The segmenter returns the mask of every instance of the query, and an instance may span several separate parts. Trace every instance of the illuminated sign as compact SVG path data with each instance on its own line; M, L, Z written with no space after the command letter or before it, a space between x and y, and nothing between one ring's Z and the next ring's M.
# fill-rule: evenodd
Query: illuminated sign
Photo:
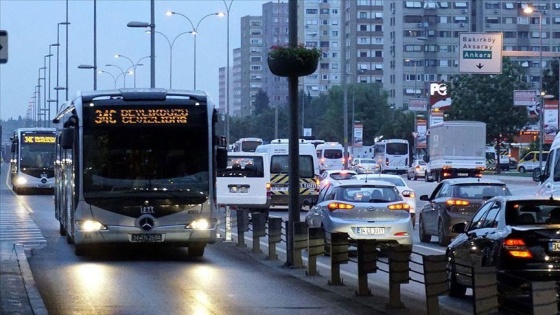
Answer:
M55 136L51 135L23 135L23 143L55 143Z
M187 119L189 115L189 111L186 109L175 108L141 109L131 109L117 108L105 109L95 109L93 112L94 118L93 120L94 124L104 124L108 125L123 124L187 124Z

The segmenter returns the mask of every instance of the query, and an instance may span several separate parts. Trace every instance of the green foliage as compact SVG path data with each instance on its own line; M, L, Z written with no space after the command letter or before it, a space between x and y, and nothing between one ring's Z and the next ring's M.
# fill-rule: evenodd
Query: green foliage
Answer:
M519 81L523 70L508 59L504 57L502 73L498 75L468 74L456 75L452 77L450 92L452 100L452 106L446 113L449 120L469 120L485 122L487 126L487 143L492 142L494 138L507 137L511 140L513 136L518 134L522 127L528 123L528 116L525 106L513 106L513 91L527 89L526 83Z
M560 86L559 85L559 81L560 59L556 59L551 61L550 68L545 69L543 79L543 90L546 94L550 95L554 95L556 100L558 100L559 90Z
M262 90L263 89L259 90L255 96L255 100L253 104L254 108L254 110L252 113L253 116L257 116L262 114L268 110L269 108L270 110L270 104L268 95Z
M291 47L287 45L277 45L271 46L268 56L271 58L292 58L306 60L320 58L322 53L321 50L314 47L306 47L302 44L299 44L295 47Z

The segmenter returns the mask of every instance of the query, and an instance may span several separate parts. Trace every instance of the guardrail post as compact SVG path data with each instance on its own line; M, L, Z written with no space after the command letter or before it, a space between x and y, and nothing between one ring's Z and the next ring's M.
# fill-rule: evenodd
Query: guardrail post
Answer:
M428 315L440 315L438 296L443 294L448 291L446 260L446 255L429 255L427 256L423 256L423 261L424 277L427 312Z
M231 208L229 207L231 206L224 205L220 206L220 209L223 208L225 209L225 230L224 241L227 242L232 242L232 225L233 227Z
M275 260L279 258L276 251L276 244L281 242L282 228L282 218L274 218L270 217L268 221L268 233L269 253L267 259L270 260Z
M247 230L248 224L248 210L246 209L240 209L238 208L236 212L237 212L237 217L238 239L238 244L236 245L244 247L246 246L245 241L244 235Z
M324 239L325 233L322 228L308 228L308 269L306 274L309 276L315 276L319 274L317 270L317 256L324 254L324 243L325 245Z
M265 223L266 218L264 214L256 212L251 213L251 220L253 228L253 253L260 253L262 252L260 248L260 237L262 237L266 235L266 221Z
M308 233L307 229L308 229L306 222L294 222L293 227L293 268L299 268L303 267L302 250L307 249L308 238L307 240Z
M532 310L532 314L557 314L556 285L555 281L549 281L545 282L532 282L531 284Z
M349 237L347 233L332 233L331 236L330 252L331 258L331 279L329 282L330 285L342 285L343 282L340 276L340 264L347 264L349 260L349 244L348 237Z
M412 246L408 245L399 245L390 248L388 252L389 258L389 302L387 305L388 308L397 309L401 309L405 307L401 299L401 283L409 283L409 273L410 269L409 264L410 257L412 250Z
M474 296L473 311L474 314L485 314L498 311L497 290L496 267L473 267L473 298Z
M357 240L358 270L358 289L355 294L359 296L364 296L371 295L371 291L368 287L368 273L373 273L377 271L377 261L376 240Z

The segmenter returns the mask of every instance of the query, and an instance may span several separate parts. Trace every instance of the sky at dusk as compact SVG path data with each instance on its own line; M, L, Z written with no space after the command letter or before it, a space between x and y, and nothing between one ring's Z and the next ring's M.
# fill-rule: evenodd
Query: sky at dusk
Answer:
M219 12L227 12L226 5L230 5L229 15L230 53L230 66L234 66L232 50L240 46L240 18L248 15L257 16L262 15L262 4L271 1L251 0L241 0L173 1L155 0L156 87L170 88L170 42L174 41L172 51L172 88L177 89L194 89L194 37L191 33L179 34L193 30L186 17L178 15L166 16L166 12L171 10L186 15L198 29L196 44L196 88L208 92L216 104L219 96L219 68L227 65L227 18L207 14ZM44 104L45 92L48 101L50 84L50 100L56 100L54 88L57 84L57 47L59 51L58 87L64 87L66 82L66 26L58 24L66 21L66 0L0 0L0 29L8 32L8 62L0 65L0 119L25 117L37 85L41 84L41 103ZM116 80L117 89L124 86L122 71L141 60L136 70L136 88L150 88L150 35L142 28L128 28L127 23L133 21L150 22L150 0L96 0L97 68L110 73L97 73L97 90L114 89ZM94 70L90 69L78 69L78 65L94 65L94 0L68 0L68 97L72 100L78 91L92 90ZM126 88L133 88L134 76L126 75ZM58 93L60 105L66 97L66 91L62 90ZM51 118L55 115L56 102L51 102ZM124 58L114 58L115 53L127 56L132 62ZM57 43L58 34L60 46L51 46ZM45 64L48 69L40 70ZM108 66L112 64L121 67ZM47 76L44 80L38 78Z

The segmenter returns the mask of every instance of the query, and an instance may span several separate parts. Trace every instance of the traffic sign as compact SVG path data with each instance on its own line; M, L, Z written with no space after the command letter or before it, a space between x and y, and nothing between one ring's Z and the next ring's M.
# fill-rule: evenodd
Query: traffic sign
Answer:
M459 73L484 74L501 74L502 70L502 53L503 33L459 33L459 51L460 55L459 62Z
M0 30L0 63L7 63L8 57L8 36L7 31L3 30Z

